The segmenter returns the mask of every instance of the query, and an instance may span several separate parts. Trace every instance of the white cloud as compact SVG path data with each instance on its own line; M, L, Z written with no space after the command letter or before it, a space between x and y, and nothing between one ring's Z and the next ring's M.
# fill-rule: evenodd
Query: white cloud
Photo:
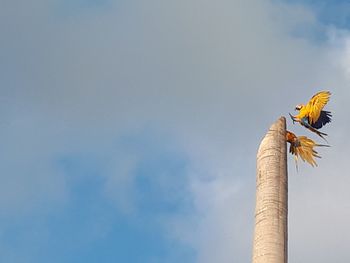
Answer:
M31 115L32 119L13 119L9 122L3 123L0 133L1 139L1 157L0 164L1 168L0 203L0 208L2 216L6 217L15 214L25 214L33 210L37 212L50 209L47 205L52 204L59 205L65 202L67 195L67 188L65 179L60 171L56 169L53 159L58 148L57 142L55 140L55 132L52 128L42 124L37 118Z

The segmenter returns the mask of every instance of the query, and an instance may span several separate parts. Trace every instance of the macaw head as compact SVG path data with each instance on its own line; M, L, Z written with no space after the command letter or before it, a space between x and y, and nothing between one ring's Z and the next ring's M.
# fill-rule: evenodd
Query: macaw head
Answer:
M286 131L286 141L292 144L297 140L297 138L295 134L289 131Z
M300 104L295 106L295 110L301 111L300 110L305 106L301 104Z

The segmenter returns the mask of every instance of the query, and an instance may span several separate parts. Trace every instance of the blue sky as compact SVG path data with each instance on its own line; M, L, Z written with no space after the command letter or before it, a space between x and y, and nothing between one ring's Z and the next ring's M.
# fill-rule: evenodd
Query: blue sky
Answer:
M0 77L1 81L0 126L0 262L143 262L147 263L174 262L249 262L251 256L255 198L255 156L259 142L271 123L292 111L296 104L304 102L321 89L331 90L333 94L328 107L334 114L334 121L326 128L332 148L322 150L318 169L302 163L297 175L291 156L289 166L290 183L289 244L290 262L346 262L350 260L347 249L349 212L346 168L348 143L346 133L349 128L346 109L350 95L348 87L350 75L350 18L347 11L350 7L346 1L274 1L251 0L217 1L181 0L177 1L49 0L5 0L0 11ZM305 130L288 122L289 128L302 136Z
M348 29L350 24L350 17L348 11L350 5L348 1L344 0L338 0L334 1L330 0L319 0L321 1L313 0L290 0L292 1L287 0L288 3L293 4L301 4L306 6L311 9L316 15L318 19L322 24L329 25L333 25L339 28Z

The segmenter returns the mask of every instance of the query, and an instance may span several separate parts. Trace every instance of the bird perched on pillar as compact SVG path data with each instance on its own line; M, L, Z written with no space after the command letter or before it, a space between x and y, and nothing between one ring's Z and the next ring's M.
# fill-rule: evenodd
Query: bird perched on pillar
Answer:
M305 127L311 131L315 133L321 137L326 140L323 136L327 136L327 134L319 131L318 130L331 121L332 116L330 111L324 111L323 108L328 102L330 98L331 93L328 91L321 91L314 95L309 101L306 105L300 104L295 107L295 110L299 110L299 114L295 116L290 115L294 124L294 122L298 122Z
M315 143L313 140L305 136L297 136L293 133L289 131L286 131L286 141L290 143L290 145L289 152L293 155L295 156L296 167L298 171L298 164L297 162L299 157L304 161L308 162L312 167L317 166L317 164L314 158L314 157L319 158L321 158L316 150L314 150L314 147L319 146L331 147L328 145L324 145Z

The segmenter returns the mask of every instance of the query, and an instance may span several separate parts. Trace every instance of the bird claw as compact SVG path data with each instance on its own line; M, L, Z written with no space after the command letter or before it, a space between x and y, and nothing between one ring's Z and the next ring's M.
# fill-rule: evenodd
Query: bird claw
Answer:
M289 113L290 116L293 122L293 125L296 121L295 119L294 116Z

